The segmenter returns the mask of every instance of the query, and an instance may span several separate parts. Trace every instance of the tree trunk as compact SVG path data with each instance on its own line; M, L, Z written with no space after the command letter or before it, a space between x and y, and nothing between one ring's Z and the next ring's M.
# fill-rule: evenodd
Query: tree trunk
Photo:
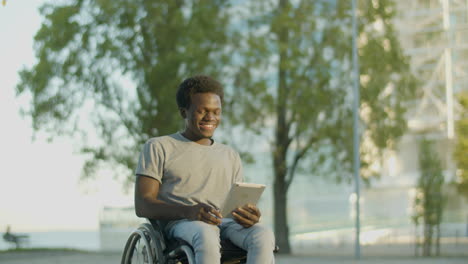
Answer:
M423 256L431 256L432 239L432 235L433 231L432 232L433 226L430 224L425 224L424 227L424 239L423 252Z
M436 237L436 256L440 256L440 220L439 222L436 226L436 230L437 234Z
M280 48L279 53L278 83L277 90L278 94L276 110L276 119L275 144L273 154L274 176L275 174L274 187L274 225L277 244L279 246L281 254L287 254L291 253L289 241L289 228L287 218L287 195L289 186L286 179L288 170L287 161L287 154L290 141L289 136L289 129L286 116L288 95L286 64L287 60L287 50ZM288 29L284 24L277 33L280 47L288 44ZM288 0L279 0L279 13L284 11L288 3Z
M275 181L274 186L274 225L276 240L276 242L280 249L279 253L283 254L287 254L291 253L289 241L289 228L287 218L287 192L284 182Z
M422 256L428 256L428 246L427 248L428 240L428 224L424 224L424 230L423 235L424 233L423 242L423 249Z
M419 255L419 244L420 246L418 231L418 226L419 225L415 224L414 241L414 253L415 257L418 257Z
M290 254L289 235L289 228L287 218L287 203L288 185L286 180L287 170L287 163L286 163L288 139L285 126L283 111L279 111L277 122L275 148L273 152L274 179L274 225L277 244L279 247L282 254Z

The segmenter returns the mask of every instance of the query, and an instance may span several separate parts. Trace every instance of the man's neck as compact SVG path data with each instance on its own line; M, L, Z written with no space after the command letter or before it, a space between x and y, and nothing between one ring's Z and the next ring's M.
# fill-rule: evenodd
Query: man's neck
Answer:
M182 132L184 133L181 133L184 137L196 143L201 145L205 145L208 146L213 144L214 142L214 140L210 138L195 138L187 134L189 133L185 132Z

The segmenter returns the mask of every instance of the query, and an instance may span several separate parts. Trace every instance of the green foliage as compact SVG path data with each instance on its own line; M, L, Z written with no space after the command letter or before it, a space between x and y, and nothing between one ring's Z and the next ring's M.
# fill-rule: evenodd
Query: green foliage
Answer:
M271 145L275 184L275 227L280 247L287 250L287 219L282 219L286 213L286 196L281 193L287 191L298 169L313 175L321 174L339 181L352 179L352 68L351 64L352 46L352 23L351 1L293 1L281 0L277 2L267 1L250 1L247 10L244 37L239 44L240 55L239 70L234 81L239 97L234 103L232 120L259 134L268 135ZM376 1L359 1L359 50L361 81L361 117L364 140L362 146L362 176L367 180L376 174L369 168L380 156L380 150L393 147L406 128L405 114L407 106L404 104L415 96L416 80L411 74L407 59L399 45L396 33L391 22L395 14L393 1ZM273 131L264 131L274 125Z
M207 1L194 0L190 1L135 1L73 0L63 5L45 5L41 10L45 20L35 38L37 62L32 68L21 70L21 83L17 86L18 94L32 94L32 106L26 111L32 118L35 130L43 130L55 135L81 132L79 109L91 107L97 133L105 144L101 145L87 144L82 150L92 155L84 169L85 174L92 175L103 160L133 170L139 145L148 137L174 132L179 126L174 96L176 85L188 75L201 72L225 79L234 71L231 94L236 100L226 100L228 119L233 126L241 125L249 131L265 136L271 144L275 183L275 227L283 253L288 253L286 210L287 191L298 169L338 180L351 180L352 139L351 34L351 1L270 0L242 1L233 9L229 9L228 1L217 0ZM391 23L395 10L393 3L387 0L363 1L359 2L359 46L361 81L361 127L364 131L364 141L362 145L362 176L367 179L374 175L370 165L380 156L378 150L393 146L405 129L406 100L412 100L416 85ZM233 28L228 27L233 16Z
M239 44L242 56L235 84L239 97L235 102L233 122L242 123L251 130L261 134L274 120L277 130L270 139L277 149L280 145L286 152L287 168L293 168L297 158L302 159L307 155L311 162L303 165L315 175L321 172L323 158L333 161L333 166L323 174L335 173L336 179L349 179L351 169L352 147L351 28L351 1L295 1L293 5L288 1L281 1L279 6L270 5L268 1L255 1L247 8L251 11L247 18L245 40ZM381 149L395 146L395 142L406 130L405 114L407 107L405 103L414 98L417 82L411 74L408 62L401 49L391 20L396 12L392 1L359 1L360 22L359 46L361 81L361 127L372 148ZM368 167L379 156L368 159L363 158L363 176L367 178L373 176ZM364 155L368 148L363 145Z
M83 109L91 113L96 131L103 144L83 143L83 152L91 155L84 168L84 175L92 176L103 161L127 170L130 180L141 144L150 137L174 132L182 126L175 101L175 92L178 84L189 75L203 73L218 77L229 60L228 25L229 17L226 11L229 6L225 1L142 1L73 0L62 4L45 4L41 9L44 22L35 37L36 64L20 72L21 81L17 87L17 95L30 94L33 102L25 113L31 116L35 131L45 131L52 136L67 134L78 135L87 130L82 127Z
M434 150L434 142L424 139L420 142L419 157L419 165L421 174L418 180L418 192L416 195L414 203L415 212L412 218L413 222L417 225L422 225L424 229L423 256L431 256L431 248L434 232L438 230L437 227L441 225L443 211L445 200L442 192L442 188L444 183L444 179L441 162L436 150ZM440 240L436 240L437 244Z
M457 177L456 184L459 192L463 194L468 198L468 93L467 92L459 94L459 102L462 107L462 109L459 120L456 121L456 138L454 154L454 159L457 165Z

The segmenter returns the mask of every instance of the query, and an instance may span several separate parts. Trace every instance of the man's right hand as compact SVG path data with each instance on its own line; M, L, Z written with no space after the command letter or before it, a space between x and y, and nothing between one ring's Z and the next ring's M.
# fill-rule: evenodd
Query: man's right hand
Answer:
M190 220L195 220L202 221L206 223L214 225L218 225L221 224L222 216L219 212L219 211L208 205L206 204L200 203L198 204L190 207L189 209L189 213L187 218Z

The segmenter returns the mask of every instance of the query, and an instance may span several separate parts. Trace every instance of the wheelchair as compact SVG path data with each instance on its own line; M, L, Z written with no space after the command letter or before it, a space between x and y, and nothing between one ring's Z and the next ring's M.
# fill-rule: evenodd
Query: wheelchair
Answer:
M132 232L127 240L122 256L121 264L133 264L138 263L147 264L191 264L195 263L195 258L193 249L189 244L182 240L170 240L166 238L158 221L147 219L147 223L141 224L137 229ZM224 239L221 243L221 263L226 264L245 263L247 258L247 252L236 246L231 242Z

